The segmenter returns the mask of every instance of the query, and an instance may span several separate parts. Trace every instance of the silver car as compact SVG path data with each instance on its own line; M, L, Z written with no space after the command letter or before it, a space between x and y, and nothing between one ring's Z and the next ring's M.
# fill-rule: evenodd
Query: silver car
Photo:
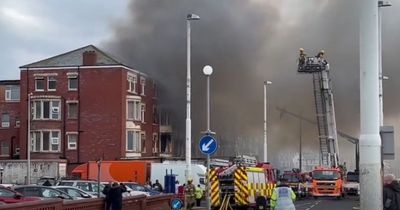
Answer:
M100 196L102 196L102 193L101 193L104 188L104 184L100 184L100 186L98 184L96 181L80 180L62 180L58 182L56 186L69 186L78 188L84 191L89 194L93 195L97 197L98 193L98 188L99 186L100 188Z
M53 186L53 188L57 189L66 193L75 199L95 198L97 198L97 196L90 194L76 187L68 186Z

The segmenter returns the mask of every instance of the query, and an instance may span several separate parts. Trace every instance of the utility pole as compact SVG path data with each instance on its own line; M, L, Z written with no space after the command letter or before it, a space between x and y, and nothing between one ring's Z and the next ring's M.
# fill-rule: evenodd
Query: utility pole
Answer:
M360 122L361 126L360 135L360 199L361 209L366 210L382 210L382 188L381 165L381 140L379 132L379 77L379 48L378 13L377 0L363 0L359 1L360 15L359 23L360 43L360 106Z
M268 151L267 136L267 85L271 85L273 83L270 81L265 81L264 84L264 148L264 162L268 162L268 157L267 155Z

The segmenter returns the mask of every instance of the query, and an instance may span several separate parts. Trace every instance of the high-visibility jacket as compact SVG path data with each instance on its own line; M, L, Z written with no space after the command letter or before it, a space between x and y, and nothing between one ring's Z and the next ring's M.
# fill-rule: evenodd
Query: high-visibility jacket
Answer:
M203 196L203 189L199 187L196 187L195 192L195 199L201 199Z
M276 188L274 190L270 201L271 209L276 210L295 210L295 207L293 202L296 198L296 196L295 194L289 186L282 185L284 186L279 186Z

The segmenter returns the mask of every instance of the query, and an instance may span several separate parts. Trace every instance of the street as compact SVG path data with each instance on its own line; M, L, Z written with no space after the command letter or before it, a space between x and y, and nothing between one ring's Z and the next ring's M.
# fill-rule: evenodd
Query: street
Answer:
M352 210L354 206L358 206L358 202L356 198L354 197L347 197L344 199L338 200L335 198L330 198L312 199L300 200L295 203L296 209L297 210Z

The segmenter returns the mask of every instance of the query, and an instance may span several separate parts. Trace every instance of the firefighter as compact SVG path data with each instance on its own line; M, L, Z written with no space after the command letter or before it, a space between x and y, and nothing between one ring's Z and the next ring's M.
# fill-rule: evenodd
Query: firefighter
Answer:
M279 185L275 188L271 197L270 204L272 210L295 210L295 207L293 202L295 201L296 197L295 193L292 191L291 187L287 184L287 180L285 179L281 179L281 184Z
M305 53L303 48L300 48L299 51L300 56L299 57L299 65L302 66L305 64L306 57L306 53Z
M188 178L187 184L185 189L185 193L187 205L187 209L192 209L195 203L195 185L193 184L193 180L192 178Z

